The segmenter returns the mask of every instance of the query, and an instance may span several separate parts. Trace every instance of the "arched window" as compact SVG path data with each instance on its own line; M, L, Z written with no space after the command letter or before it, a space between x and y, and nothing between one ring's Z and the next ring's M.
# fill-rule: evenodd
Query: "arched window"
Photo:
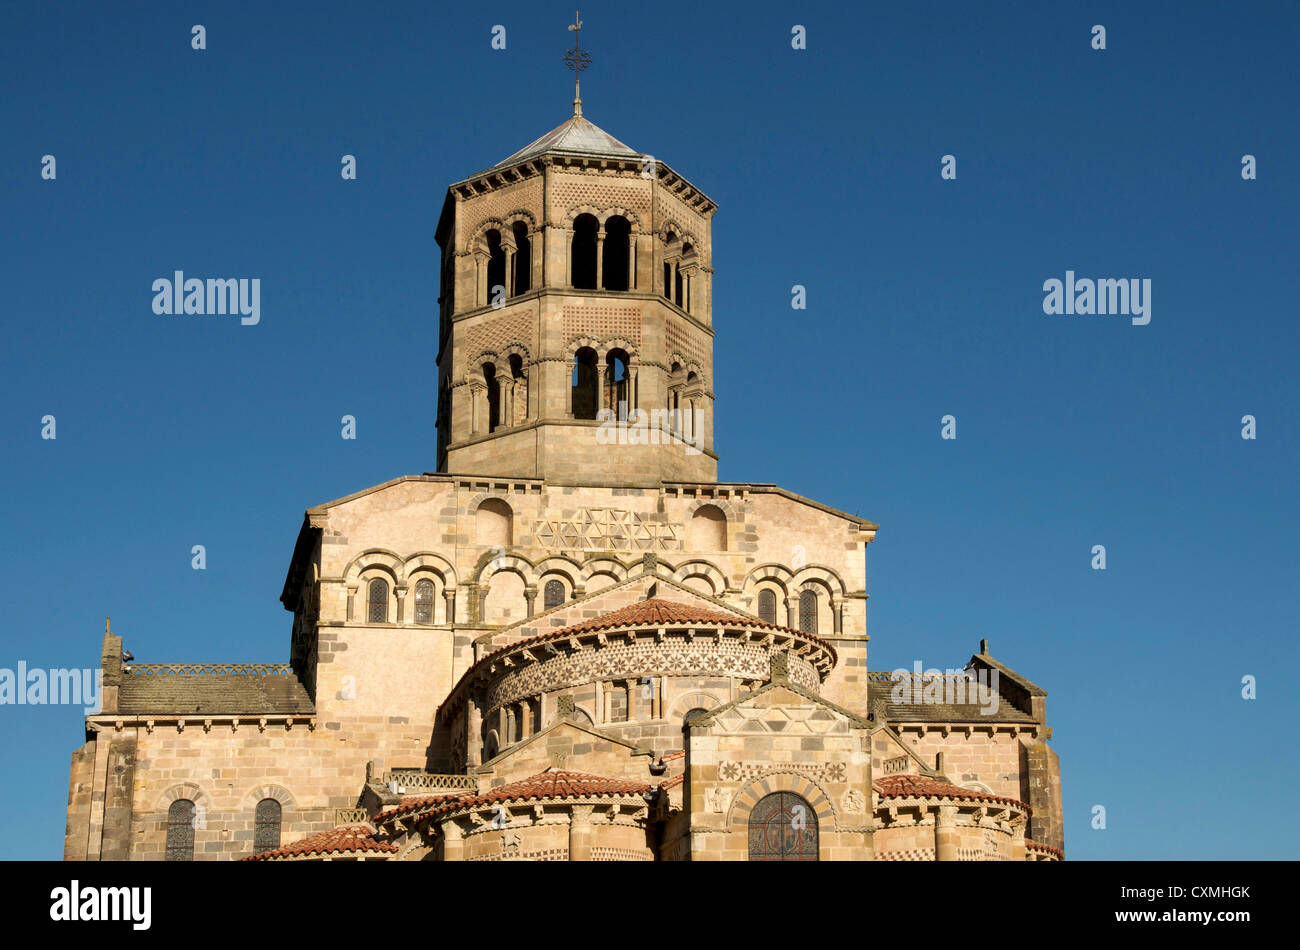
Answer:
M597 419L597 387L598 383L596 369L597 353L589 347L581 347L575 355L575 362L572 377L571 402L572 414L575 419Z
M506 288L506 261L500 232L493 228L486 233L489 258L488 265L488 300L484 303L490 303L501 295L508 293L508 288L499 292L498 288Z
M681 434L681 420L680 416L681 400L681 393L685 373L683 368L678 362L673 362L670 369L667 382L667 407L669 414L669 423L670 431L677 436Z
M526 421L528 413L528 388L524 370L522 357L517 354L511 354L508 359L508 363L513 382L511 405L507 407L505 414L505 424L512 426L520 424Z
M599 224L596 218L589 214L581 214L574 221L571 252L572 284L573 288L596 289L596 263L597 235Z
M662 292L665 299L671 301L673 297L673 280L676 267L671 260L677 252L677 244L678 238L674 232L670 231L665 234L663 252L666 259L663 264L663 279Z
M800 631L807 634L816 635L818 630L818 599L814 590L806 589L801 592L799 600L799 617Z
M750 861L815 861L819 859L818 822L814 810L806 800L793 792L783 791L769 794L755 804L750 814L748 825L748 856Z
M368 604L367 617L369 623L384 623L388 622L389 588L388 583L382 579L377 578L370 581L368 585Z
M608 290L621 291L628 291L630 225L626 218L617 215L609 218L605 224L605 238L603 244L602 277L603 287Z
M696 707L689 710L685 715L683 721L683 725L688 724L700 716L705 715L708 711L707 709L700 707Z
M678 303L683 310L690 311L690 281L682 278L679 270L678 283ZM689 243L684 243L682 253L682 265L689 265L695 262L695 252L693 246Z
M188 799L178 799L171 804L168 810L165 860L170 861L193 861L194 843L194 829L195 803Z
M512 229L516 245L516 251L514 259L514 295L520 295L528 292L531 288L531 242L528 236L527 226L523 222L517 221L512 224Z
M483 363L482 370L487 392L488 414L488 432L493 432L501 423L500 407L500 388L496 378L497 374L495 364L491 363Z
M687 374L685 393L687 403L683 413L683 438L687 441L693 441L698 439L697 400L700 394L698 374L692 371Z
M615 348L608 352L606 361L604 405L612 409L619 420L627 419L629 399L628 384L628 355L623 349Z
M265 798L258 802L255 812L254 852L258 853L276 849L280 846L282 811L280 802L273 798Z
M777 600L775 592L769 588L761 590L758 597L758 610L759 618L765 622L775 624L776 622Z
M564 585L561 581L553 579L547 582L544 588L544 609L548 610L561 605L565 599L565 590Z
M420 624L432 624L434 616L434 585L430 579L424 578L417 581L415 588L415 623Z

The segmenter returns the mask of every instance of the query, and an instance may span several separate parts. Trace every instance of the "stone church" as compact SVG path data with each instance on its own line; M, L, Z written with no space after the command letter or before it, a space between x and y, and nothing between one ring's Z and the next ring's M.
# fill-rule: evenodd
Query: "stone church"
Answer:
M449 186L435 235L440 253L436 472L399 478L306 510L280 598L294 620L287 664L137 665L111 630L102 639L102 711L85 717L86 743L72 754L65 851L66 860L1059 860L1064 857L1059 774L1041 688L993 658L983 644L959 673L930 676L868 670L866 549L878 526L768 483L718 482L714 424L712 199L672 167L627 146L585 118L576 98L573 117L496 165Z

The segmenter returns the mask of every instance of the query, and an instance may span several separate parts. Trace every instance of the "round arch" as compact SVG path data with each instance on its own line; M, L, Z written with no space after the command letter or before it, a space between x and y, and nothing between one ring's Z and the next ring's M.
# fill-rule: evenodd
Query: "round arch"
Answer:
M669 705L669 714L666 718L672 721L684 719L686 713L695 708L702 708L706 710L712 710L722 704L722 700L707 692L697 690L682 694L673 700Z
M716 599L722 596L726 589L726 579L721 570L711 563L704 560L693 560L684 563L673 572L671 579L679 585L685 586L688 579L697 577L705 579L711 586L712 592L707 595Z
M821 828L834 831L838 830L838 818L832 801L819 784L804 774L790 771L775 771L754 777L744 784L732 798L727 817L727 826L734 830L737 826L747 827L750 815L755 805L770 792L790 791L805 799L814 810Z
M408 580L418 573L433 573L440 576L446 589L457 587L457 580L454 565L442 555L432 552L420 552L406 558L403 564L403 575Z
M350 585L358 584L363 573L373 570L378 570L388 575L395 586L404 575L402 558L393 551L387 549L373 548L362 552L352 559L344 569L344 579Z

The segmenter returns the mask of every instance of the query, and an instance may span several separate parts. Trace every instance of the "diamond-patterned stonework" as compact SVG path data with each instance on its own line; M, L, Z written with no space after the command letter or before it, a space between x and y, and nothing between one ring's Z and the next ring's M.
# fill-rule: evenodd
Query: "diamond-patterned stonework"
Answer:
M547 549L586 551L601 550L634 551L679 550L682 545L677 526L664 522L647 521L635 512L609 508L580 509L571 519L546 519L535 522L534 533L538 543Z

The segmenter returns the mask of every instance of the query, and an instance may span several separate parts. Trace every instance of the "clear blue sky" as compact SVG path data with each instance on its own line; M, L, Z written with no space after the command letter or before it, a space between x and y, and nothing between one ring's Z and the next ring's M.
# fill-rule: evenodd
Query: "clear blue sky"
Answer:
M772 482L882 524L867 554L872 667L961 666L985 636L994 656L1044 686L1061 761L1070 858L1295 858L1296 737L1297 415L1297 6L1292 3L823 4L754 2L664 10L628 3L583 6L584 40L596 59L583 84L585 114L616 137L667 162L714 198L717 442L722 480ZM304 508L435 464L436 255L433 233L446 184L489 166L564 120L570 112L570 4L116 3L7 3L0 38L0 258L5 262L0 427L3 436L0 667L94 667L107 614L139 662L286 662L292 621L277 600ZM70 753L82 740L79 709L0 706L0 813L4 858L61 856ZM262 278L262 323L153 314L151 284L173 272ZM1153 321L1044 315L1042 282L1070 269L1082 276L1151 278ZM340 180L342 154L358 156L358 180ZM941 441L939 418L957 416L958 440ZM941 155L957 156L957 181L940 180ZM339 438L343 413L358 418L358 440ZM207 51L190 50L193 23L207 26ZM1258 181L1241 180L1244 153L1258 157ZM807 286L808 310L790 310L794 283ZM1092 25L1107 26L1107 51L1090 49ZM1108 570L1090 569L1092 545L1106 545ZM206 545L207 571L190 569L192 545ZM1239 437L1245 413L1258 417L1258 440ZM57 157L57 180L40 180L42 155ZM790 48L794 23L807 26L808 50ZM1258 700L1239 697L1245 674L1258 676ZM1089 827L1093 804L1107 807L1107 831ZM39 437L44 414L57 416L57 441ZM507 27L507 50L489 49L494 24Z

